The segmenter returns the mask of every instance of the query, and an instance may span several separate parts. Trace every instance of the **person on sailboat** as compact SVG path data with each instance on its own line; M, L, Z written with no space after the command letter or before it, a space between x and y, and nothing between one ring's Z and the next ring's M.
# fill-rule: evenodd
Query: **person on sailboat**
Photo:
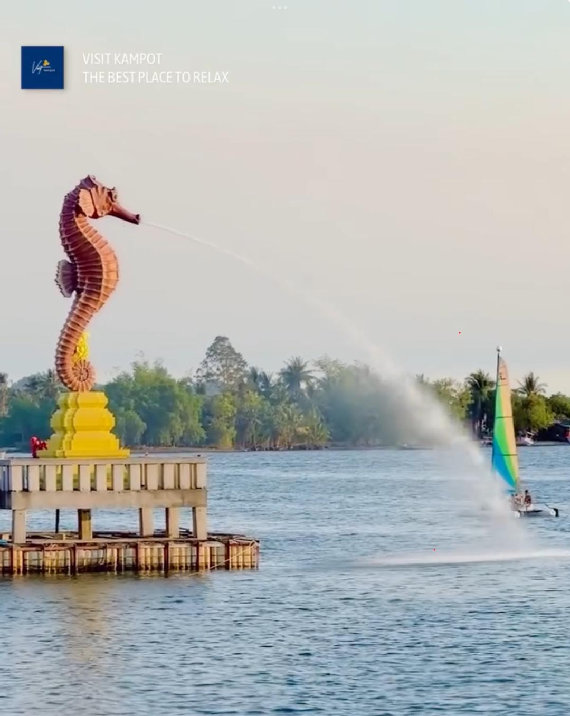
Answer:
M527 508L528 507L532 504L532 498L528 490L529 489L525 489L524 498L524 504Z
M515 509L520 509L523 505L524 501L523 496L521 493L516 493L511 496L511 504L514 510Z

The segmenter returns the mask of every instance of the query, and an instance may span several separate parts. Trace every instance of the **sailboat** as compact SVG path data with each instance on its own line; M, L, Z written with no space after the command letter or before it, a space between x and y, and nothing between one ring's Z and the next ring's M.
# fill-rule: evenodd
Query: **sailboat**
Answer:
M493 432L491 464L493 472L503 480L510 496L512 508L519 517L543 516L558 517L558 508L534 503L525 504L523 497L521 500L521 485L512 409L511 392L507 367L506 363L501 356L502 347L497 347L497 369L495 399L495 411Z

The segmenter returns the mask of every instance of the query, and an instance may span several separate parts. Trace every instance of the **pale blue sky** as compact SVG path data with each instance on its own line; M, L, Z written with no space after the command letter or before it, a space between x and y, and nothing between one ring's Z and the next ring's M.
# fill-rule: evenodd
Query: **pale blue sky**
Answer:
M570 3L566 0L378 0L374 2L287 2L287 11L272 10L273 1L207 2L41 2L28 0L4 10L1 37L0 111L3 273L0 296L6 315L1 368L15 378L50 366L57 337L69 307L52 282L56 264L62 256L56 225L63 196L88 172L118 189L124 204L144 218L195 234L262 261L278 275L314 291L341 310L406 371L459 377L478 367L494 371L495 345L501 342L515 378L532 368L555 389L570 390L570 343L567 326L569 246L568 223L570 80ZM98 226L117 251L121 264L121 285L90 327L92 358L102 380L128 365L141 350L149 359L160 357L176 375L197 367L209 342L218 334L228 335L248 361L271 370L296 353L312 359L326 353L348 361L367 357L327 320L244 266L151 228L105 219ZM81 79L83 51L163 52L163 68L230 71L229 86L85 86ZM64 44L66 55L66 88L62 93L19 90L20 44Z

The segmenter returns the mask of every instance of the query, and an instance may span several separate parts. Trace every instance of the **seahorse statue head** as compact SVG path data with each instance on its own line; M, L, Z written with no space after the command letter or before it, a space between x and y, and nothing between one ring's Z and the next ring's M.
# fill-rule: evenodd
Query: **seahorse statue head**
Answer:
M113 216L135 224L140 223L140 215L131 213L120 205L115 187L109 188L100 183L93 175L89 175L80 182L76 206L77 210L89 218L100 218L107 215Z

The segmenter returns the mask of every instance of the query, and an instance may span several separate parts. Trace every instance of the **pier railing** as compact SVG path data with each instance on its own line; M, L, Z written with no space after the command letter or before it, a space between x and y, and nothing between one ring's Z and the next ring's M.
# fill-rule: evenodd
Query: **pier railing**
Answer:
M153 509L165 508L168 535L175 538L178 534L179 507L192 507L193 532L200 539L207 539L207 524L206 520L207 492L206 460L194 457L164 458L146 456L121 459L101 459L13 458L0 460L0 509L12 509L12 538L15 543L25 542L26 510L77 509L80 537L87 539L92 534L90 510L136 508L140 515L140 535L147 536L154 534Z
M39 460L15 458L0 460L0 503L1 493L22 492L40 492L73 491L88 492L158 490L191 490L206 488L206 461L195 457L190 460L156 459L103 460L89 461L46 459Z

